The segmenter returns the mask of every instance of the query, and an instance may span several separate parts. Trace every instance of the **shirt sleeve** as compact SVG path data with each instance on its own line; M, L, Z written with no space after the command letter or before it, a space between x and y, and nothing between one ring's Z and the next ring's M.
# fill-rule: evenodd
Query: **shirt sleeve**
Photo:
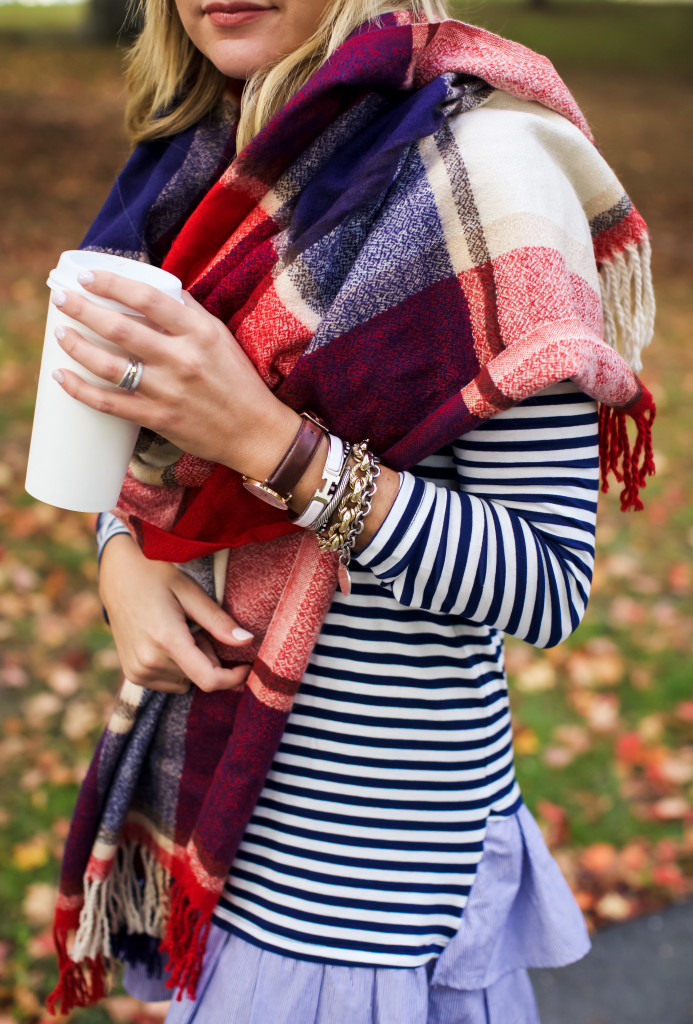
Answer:
M510 633L540 648L558 644L575 629L585 611L592 577L599 473L596 403L566 382L552 387L489 420L452 444L457 487L439 486L407 471L392 509L368 546L356 557L403 605L454 615Z
M96 539L98 560L100 561L104 548L110 539L114 536L121 533L130 534L125 524L111 512L99 513L97 520Z

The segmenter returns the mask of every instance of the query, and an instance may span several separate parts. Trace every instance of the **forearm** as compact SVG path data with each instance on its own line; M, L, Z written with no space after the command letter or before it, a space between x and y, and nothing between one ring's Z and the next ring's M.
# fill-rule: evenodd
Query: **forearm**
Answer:
M361 565L369 567L402 604L455 615L511 633L538 646L552 646L576 628L586 606L592 572L597 481L596 418L593 405L563 393L554 405L537 406L542 415L528 417L527 410L511 411L486 428L475 431L454 445L461 491L426 483L408 474L391 513L375 539L358 558Z
M370 541L384 521L396 497L400 484L400 475L383 465L377 484L377 491L372 501L371 510L365 520L363 533L357 538L356 551L360 550ZM315 492L320 488L328 443L325 438L321 443L316 454L296 486L288 504L291 511L299 514L306 508ZM115 536L122 534L130 535L127 527L111 512L104 512L99 515L97 522L97 555L100 561L107 543ZM277 463L295 435L295 431L286 442L287 434L279 439L279 443L276 448L281 450L276 459ZM273 465L263 476L260 469L256 470L257 477L266 478L275 466ZM295 423L300 424L300 419L297 414ZM260 459L256 464L260 467Z

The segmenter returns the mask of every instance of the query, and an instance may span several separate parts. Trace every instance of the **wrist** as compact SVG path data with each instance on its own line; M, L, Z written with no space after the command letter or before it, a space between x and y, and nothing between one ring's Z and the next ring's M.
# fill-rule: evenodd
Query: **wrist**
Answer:
M107 595L109 588L109 582L112 576L119 580L123 573L123 561L135 552L140 553L140 550L130 533L117 533L108 539L102 550L99 562L98 581L98 593L103 607L107 607Z
M248 478L263 481L271 476L294 439L301 424L301 416L296 412L276 399L273 407L264 414L255 428L244 433L243 444L231 467Z
M402 479L399 473L381 465L381 470L378 482L378 488L372 500L371 510L364 523L364 529L356 539L353 550L354 554L358 554L369 544L388 515L398 495Z
M261 472L243 473L243 482L246 489L259 499L284 510L294 511L305 504L320 483L326 460L326 442L329 449L327 428L310 413L304 412L300 415L288 409L290 416L283 417L289 430L272 432L271 436L267 425L267 438L264 443L264 465L261 453L256 452L253 459L253 467L262 467Z
M116 559L119 551L135 548L139 549L134 539L129 531L122 531L113 534L105 543L102 550L101 557L100 566L107 566L109 562Z

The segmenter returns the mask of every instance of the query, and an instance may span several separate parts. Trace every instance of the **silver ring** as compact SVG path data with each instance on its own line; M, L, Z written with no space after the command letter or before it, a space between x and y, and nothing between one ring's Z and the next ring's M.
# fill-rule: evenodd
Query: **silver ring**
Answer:
M122 379L118 382L117 386L126 391L134 392L139 385L142 377L144 367L142 362L134 359L130 358L128 365Z

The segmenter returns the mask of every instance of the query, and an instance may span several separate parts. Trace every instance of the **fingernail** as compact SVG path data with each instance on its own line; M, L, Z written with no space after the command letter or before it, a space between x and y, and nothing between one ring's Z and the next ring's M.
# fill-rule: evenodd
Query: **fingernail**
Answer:
M52 377L61 385L64 381L64 375L62 371L58 369L52 370Z
M55 336L59 341L64 339L66 335L66 328L63 326L58 326L54 332Z
M62 307L65 302L67 297L65 292L61 290L56 290L52 292L51 299L54 304L58 307Z
M246 630L241 627L235 627L232 632L232 636L237 640L242 642L246 642L253 639L253 634Z
M89 271L84 271L79 273L77 277L78 282L82 285L88 285L93 283L95 279L93 273Z

